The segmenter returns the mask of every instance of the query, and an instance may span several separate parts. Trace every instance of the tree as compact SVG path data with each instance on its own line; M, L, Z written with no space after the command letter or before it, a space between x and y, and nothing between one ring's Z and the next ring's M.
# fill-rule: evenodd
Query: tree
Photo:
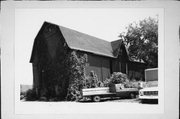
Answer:
M127 29L127 32L124 32L120 33L119 37L123 40L125 44L128 48L129 55L131 59L145 62L149 68L152 67L158 67L158 20L159 19L150 17L143 20L141 20L138 22L134 22L129 25L126 29Z

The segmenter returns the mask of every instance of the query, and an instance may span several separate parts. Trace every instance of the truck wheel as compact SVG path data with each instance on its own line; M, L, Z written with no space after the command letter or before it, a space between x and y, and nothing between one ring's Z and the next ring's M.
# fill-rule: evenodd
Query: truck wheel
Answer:
M86 97L84 97L83 96L82 101L86 101Z
M94 102L100 102L101 98L100 96L94 96L93 99Z
M144 104L142 103L145 103L145 100L141 99L140 102L140 103Z
M129 93L131 94L129 95L131 99L133 99L137 96L133 93Z

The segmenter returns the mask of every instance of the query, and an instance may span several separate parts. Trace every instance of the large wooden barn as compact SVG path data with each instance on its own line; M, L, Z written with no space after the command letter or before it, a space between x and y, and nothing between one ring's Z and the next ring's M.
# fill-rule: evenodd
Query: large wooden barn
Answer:
M71 29L67 28L54 24L45 21L35 39L31 57L30 62L32 63L33 69L33 84L34 88L40 88L44 82L43 77L42 75L45 70L43 67L49 60L53 60L55 57L57 60L57 54L59 54L63 52L63 47L67 47L71 50L73 50L87 54L88 64L85 69L86 73L87 74L88 74L93 70L97 75L99 80L104 80L110 76L113 72L122 72L128 74L129 78L131 79L135 78L136 79L144 79L144 70L147 66L143 63L137 62L131 60L128 55L128 52L122 40L118 40L110 42L91 36Z

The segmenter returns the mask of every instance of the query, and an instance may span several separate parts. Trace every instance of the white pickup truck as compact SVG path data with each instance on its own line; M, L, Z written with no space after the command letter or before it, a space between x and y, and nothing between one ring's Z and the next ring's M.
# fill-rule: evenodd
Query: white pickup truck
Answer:
M158 91L159 93L158 88L158 68L152 68L150 69L146 69L145 72L145 83L143 89L139 90L139 99L140 99L142 103L148 101L149 101L153 102L158 103Z
M123 97L135 98L138 94L138 88L125 88L123 84L115 84L109 87L104 87L94 88L82 89L82 94L83 98L87 98L86 97L90 98L94 101L97 102L101 101L102 98L109 97L120 97L125 98Z

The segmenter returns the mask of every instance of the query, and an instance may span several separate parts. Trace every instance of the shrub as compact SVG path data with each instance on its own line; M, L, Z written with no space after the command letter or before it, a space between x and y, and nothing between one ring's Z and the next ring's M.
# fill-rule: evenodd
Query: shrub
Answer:
M99 81L97 76L95 72L93 71L91 71L90 74L83 79L78 81L77 79L74 83L72 83L68 89L68 94L66 98L66 100L71 101L78 101L81 97L82 99L81 89L84 88L93 88L102 87L104 86L103 82Z
M98 78L96 74L95 75L94 71L91 71L89 75L87 76L86 76L83 86L83 88L93 88L98 87Z
M126 84L130 81L129 80L126 74L119 72L114 72L108 80L107 78L104 82L104 85L107 86L111 85L112 84L118 84L119 83Z
M26 101L34 101L38 99L38 97L35 90L34 89L31 89L27 90L25 97L26 99Z
M83 54L79 52L74 52L74 51L70 53L67 60L68 68L67 72L69 72L68 79L69 77L68 85L69 85L68 87L66 99L68 101L74 101L78 100L81 96L80 92L83 87L83 85L85 81L86 77L85 79L85 68L87 61L87 55Z
M20 100L24 99L26 94L26 92L20 92Z
M129 80L127 75L120 72L114 72L109 79L107 79L103 82L104 84L104 86L109 87L107 86L112 86L114 84L118 84L119 83L123 84L125 88L140 88L140 81L134 81L136 80L132 81Z
M77 89L75 85L73 86L72 84L71 86L68 90L68 95L67 93L66 100L69 101L77 101L81 98L81 94L79 90Z

